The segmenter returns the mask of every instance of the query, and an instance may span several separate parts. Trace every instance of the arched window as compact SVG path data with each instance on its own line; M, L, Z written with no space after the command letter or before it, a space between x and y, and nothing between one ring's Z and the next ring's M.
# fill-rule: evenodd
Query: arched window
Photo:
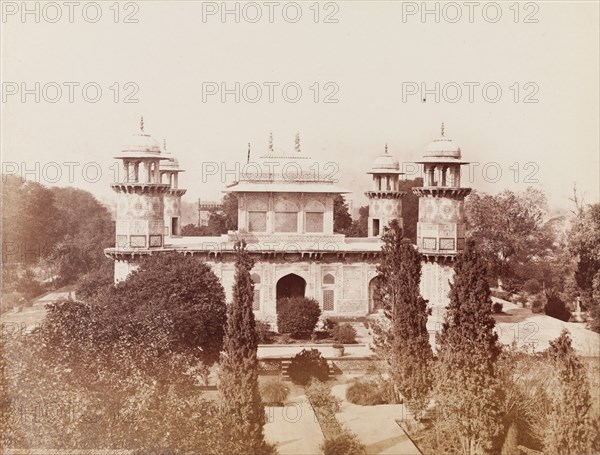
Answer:
M323 278L323 284L335 284L335 279L333 275L328 273Z
M328 273L323 276L323 288L322 299L323 311L334 311L335 307L335 289L334 287L335 283L335 279L333 275Z
M253 311L260 311L260 287L261 279L260 275L256 274L257 273L252 273L251 275L251 279L254 283L254 294L252 307Z
M248 203L248 232L267 232L267 215L268 205L264 200L260 199L251 199Z
M308 232L322 233L324 226L324 214L325 208L323 204L318 201L314 200L306 204L304 209L305 215L305 231Z

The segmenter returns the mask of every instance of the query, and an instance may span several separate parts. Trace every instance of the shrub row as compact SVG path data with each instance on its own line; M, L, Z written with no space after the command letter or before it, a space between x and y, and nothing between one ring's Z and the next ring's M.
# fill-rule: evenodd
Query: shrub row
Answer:
M346 399L350 402L354 404L366 406L384 404L388 404L393 402L390 383L379 376L374 378L368 378L355 380L350 383L346 391Z
M306 390L306 394L314 410L325 438L323 443L321 449L325 455L361 455L365 453L365 448L359 441L357 436L342 426L335 417L335 413L339 411L339 400L331 395L329 386L317 380L312 380Z

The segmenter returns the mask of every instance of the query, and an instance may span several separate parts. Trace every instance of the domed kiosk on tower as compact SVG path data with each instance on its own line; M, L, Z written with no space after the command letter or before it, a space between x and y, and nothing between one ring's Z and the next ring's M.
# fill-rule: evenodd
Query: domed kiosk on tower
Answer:
M389 154L387 143L385 146L384 153L376 157L368 174L371 174L373 178L371 190L364 193L369 200L368 237L381 237L385 228L392 219L397 219L401 227L403 227L402 210L402 198L406 193L399 191L399 176L403 174L400 170L400 165L398 159Z
M123 252L139 249L163 248L164 220L163 206L164 194L169 190L169 185L161 182L160 163L167 158L162 156L159 143L144 131L143 116L140 123L140 130L132 135L120 154L114 158L121 161L122 165L116 182L111 185L114 191L119 194L117 209L116 232L116 250ZM115 269L119 268L119 261L116 261ZM123 266L129 271L127 264Z
M434 307L433 316L439 322L443 316L443 310L448 302L449 283L453 275L452 263L464 247L465 239L464 199L472 189L461 187L461 166L469 163L462 160L461 150L459 146L445 135L444 123L441 126L441 136L427 145L423 157L418 163L423 165L424 177L423 187L413 187L412 192L419 197L419 213L417 227L417 246L423 257L421 288L421 294Z

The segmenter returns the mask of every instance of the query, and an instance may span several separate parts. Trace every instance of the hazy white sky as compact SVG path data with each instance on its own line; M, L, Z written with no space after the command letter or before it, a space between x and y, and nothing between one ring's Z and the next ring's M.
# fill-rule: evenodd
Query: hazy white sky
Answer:
M2 59L2 156L4 172L30 170L26 178L59 185L70 185L69 162L77 162L71 184L87 189L104 199L111 196L112 160L138 128L140 115L144 114L146 131L162 143L163 137L186 171L179 185L188 189L186 200L221 198L221 176L202 176L203 163L227 163L228 169L245 162L248 141L255 157L265 152L269 131L273 131L275 147L292 150L295 132L301 133L302 151L320 161L337 163L340 184L354 191L352 198L362 204L371 179L365 172L387 141L390 152L406 163L420 157L426 144L438 136L441 121L446 123L446 134L461 146L464 158L482 164L473 170L473 187L486 191L527 188L531 178L548 193L553 206L566 207L574 182L590 203L599 197L599 2L477 3L469 20L469 5L427 3L427 9L440 8L439 23L433 13L421 18L422 2L339 2L326 4L278 2L270 23L268 3L227 3L228 9L240 8L239 23L233 13L221 18L222 2L146 2L121 3L99 2L100 20L92 22L99 10L88 2L80 2L69 21L69 7L60 1L52 8L39 3L39 24L34 13L21 16L22 2L3 2ZM240 82L240 101L235 103L234 96L206 95L206 82L233 88ZM436 81L440 86L438 103L434 93L409 95L408 89L424 84L434 92ZM88 83L87 99L95 97L94 83L103 90L98 102L85 101L82 86ZM32 92L22 100L21 89L34 89L39 81L39 103ZM263 87L262 97L254 104L249 101L257 95L253 83ZM269 102L268 82L276 83L273 102ZM296 103L289 102L299 85L303 92ZM68 82L78 83L69 103ZM133 104L123 100L137 86ZM472 103L466 83L474 83ZM289 88L286 101L281 87L289 82ZM54 163L59 163L62 174L57 178ZM481 174L485 163L488 175L487 183ZM496 86L503 91L494 104ZM326 94L339 102L324 103ZM94 183L97 166L101 169L100 179ZM127 14L137 22L125 24ZM503 175L494 183L498 167ZM115 82L120 89L115 103ZM81 176L86 162L87 180ZM302 18L292 22L299 9ZM37 1L27 4L34 12ZM254 24L257 10L263 14ZM494 23L498 10L503 15ZM459 97L455 86L463 87ZM56 84L63 88L58 97Z

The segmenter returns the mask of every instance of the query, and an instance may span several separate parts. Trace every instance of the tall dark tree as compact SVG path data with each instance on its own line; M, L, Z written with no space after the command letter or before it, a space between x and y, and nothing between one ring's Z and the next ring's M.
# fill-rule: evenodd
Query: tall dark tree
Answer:
M551 289L545 291L546 300L546 304L544 310L546 315L564 321L569 321L571 315L571 311L567 307L565 303L556 291Z
M227 193L223 198L223 211L225 218L225 225L227 230L238 230L238 197L232 193Z
M406 192L405 196L402 199L403 234L403 236L416 243L416 238L418 215L419 197L411 192L412 187L419 187L423 186L423 179L419 176L418 178L399 181L399 190Z
M544 221L547 211L545 194L536 189L530 188L521 193L506 190L496 195L473 192L468 198L465 205L467 228L469 236L477 242L478 247L485 256L488 262L488 275L490 279L500 278L507 288L519 284L522 280L514 268L532 263L532 257L540 258L551 245L550 234ZM502 229L497 228L502 225Z
M231 446L228 453L241 455L252 454L261 455L270 452L274 449L265 442L264 435L265 413L258 386L258 363L257 354L258 340L252 308L254 285L249 272L254 264L246 249L244 242L237 242L236 246L235 279L232 303L228 306L224 350L220 363L219 388L222 399L223 425L227 442Z
M2 219L3 265L14 263L34 264L51 252L52 248L61 238L61 234L59 226L60 215L55 204L55 197L51 190L36 182L27 181L13 175L2 175Z
M397 389L404 398L414 415L418 417L425 409L432 384L431 365L433 356L426 325L429 312L427 306L427 301L421 297L419 287L421 275L421 256L408 239L402 239L402 230L397 220L392 220L382 236L383 244L380 263L378 267L380 283L379 291L383 297L387 315L391 320L390 354L391 374Z
M60 280L63 284L72 283L80 276L103 267L113 267L112 260L104 257L104 249L114 245L115 231L109 210L90 193L79 189L66 187L67 188L54 188L50 190L54 196L55 203L61 219L57 224L62 239L56 243L51 250L50 259L57 264L59 268Z
M441 333L437 337L439 362L436 369L435 392L439 423L458 435L464 455L473 455L490 450L494 439L502 429L499 407L501 402L500 390L495 363L500 351L497 335L494 330L495 323L491 311L490 291L486 277L485 261L482 256L476 249L473 241L469 240L463 253L458 257L454 267L455 273L449 296L450 300Z
M334 197L333 215L334 217L334 232L344 233L351 227L352 223L352 218L349 212L349 209L344 197L342 195L338 195Z
M369 205L366 206L361 206L359 209L359 218L352 221L352 225L350 227L346 232L347 237L368 237L368 225L369 209Z
M560 387L559 397L555 401L550 417L544 441L545 448L544 453L550 453L560 455L597 453L598 447L594 447L597 443L594 436L596 426L594 426L590 415L591 401L590 389L585 366L577 356L572 346L568 330L564 330L558 338L550 342L547 354L554 363L558 372Z

